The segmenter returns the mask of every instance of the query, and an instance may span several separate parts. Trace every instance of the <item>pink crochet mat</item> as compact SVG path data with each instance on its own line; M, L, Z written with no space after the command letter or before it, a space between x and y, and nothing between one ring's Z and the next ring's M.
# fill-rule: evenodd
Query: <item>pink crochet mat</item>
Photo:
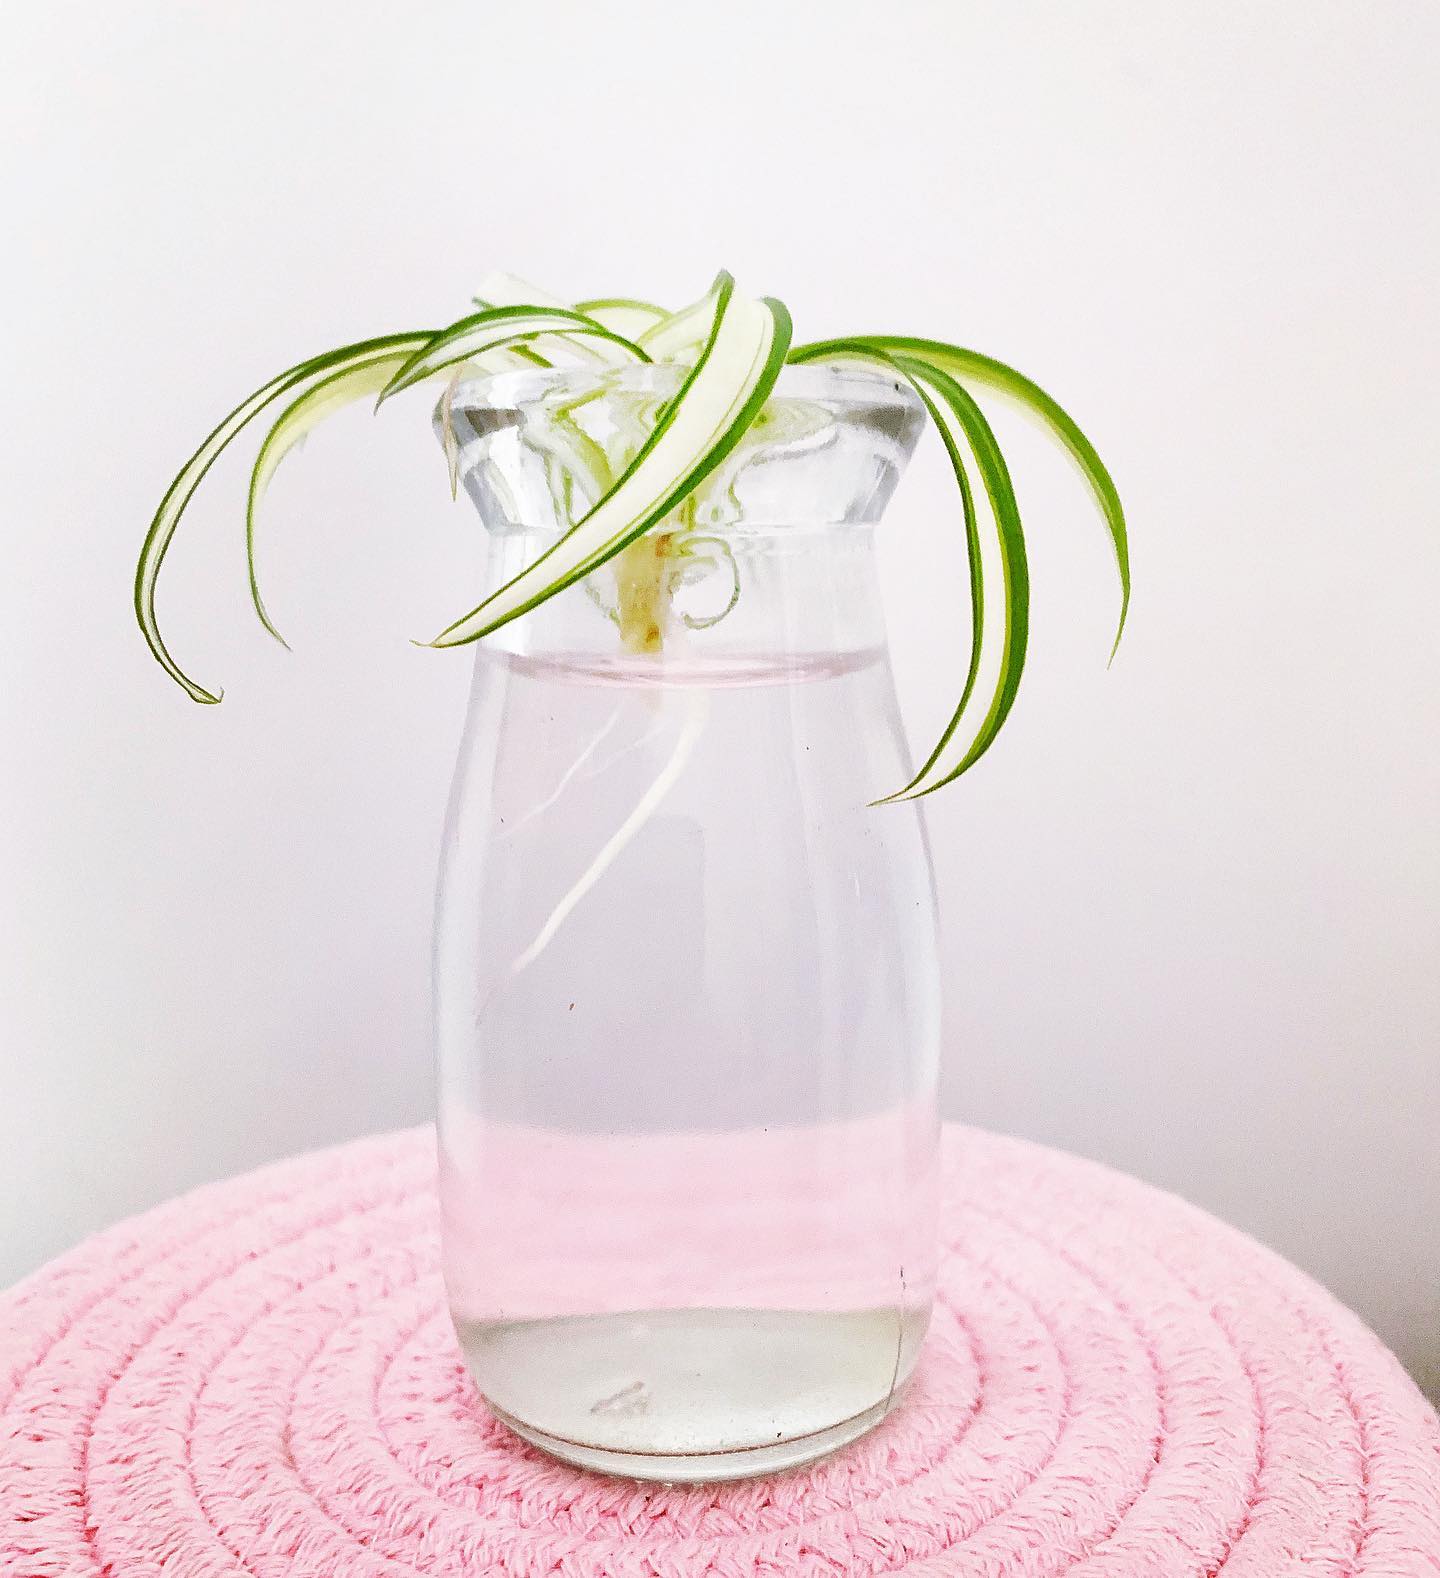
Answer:
M497 1574L583 1578L779 1578L894 1573L962 1578L1287 1578L1412 1578L1440 1573L1440 1425L1394 1360L1359 1321L1289 1265L1195 1209L1096 1165L1014 1141L958 1129L947 1136L948 1194L941 1301L916 1381L897 1411L870 1435L820 1465L767 1480L675 1490L583 1475L526 1448L489 1418L461 1368L437 1273L432 1135L417 1130L334 1149L207 1188L105 1232L0 1299L0 1573L6 1578L379 1578Z

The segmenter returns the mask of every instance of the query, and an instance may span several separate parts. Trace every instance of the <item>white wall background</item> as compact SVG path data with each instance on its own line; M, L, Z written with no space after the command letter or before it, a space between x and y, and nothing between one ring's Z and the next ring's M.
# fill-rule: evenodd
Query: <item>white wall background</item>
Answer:
M163 608L177 653L230 691L222 709L194 709L150 664L128 612L134 554L158 492L211 419L278 366L338 341L453 316L482 268L504 265L570 294L620 290L686 301L723 265L790 302L806 335L880 326L959 338L1017 361L1074 407L1113 464L1134 521L1136 597L1129 641L1107 675L1112 567L1080 487L1037 438L1005 425L1033 529L1034 659L1003 747L931 812L947 925L951 1111L1106 1159L1203 1202L1295 1258L1362 1310L1429 1386L1440 1386L1440 985L1440 774L1437 495L1440 9L1424 0L1280 3L541 5L66 4L7 8L2 108L5 341L0 612L0 1283L115 1216L260 1159L428 1114L427 932L435 848L468 665L405 643L453 615L474 572L473 529L449 504L420 401L376 426L347 414L292 463L272 494L272 599L298 650L289 658L252 626L243 591L240 458L216 469L170 562ZM953 694L961 637L936 585L960 564L942 464L932 451L893 506L886 566L903 701L918 735L932 732Z

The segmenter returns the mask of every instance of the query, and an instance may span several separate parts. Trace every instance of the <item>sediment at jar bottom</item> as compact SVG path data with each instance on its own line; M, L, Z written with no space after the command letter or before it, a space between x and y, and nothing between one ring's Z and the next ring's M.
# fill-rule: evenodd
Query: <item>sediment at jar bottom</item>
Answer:
M591 1467L656 1479L724 1479L804 1462L861 1433L879 1420L898 1397L915 1364L929 1319L929 1305L843 1310L665 1309L534 1320L457 1323L462 1351L478 1387L502 1420L548 1451Z

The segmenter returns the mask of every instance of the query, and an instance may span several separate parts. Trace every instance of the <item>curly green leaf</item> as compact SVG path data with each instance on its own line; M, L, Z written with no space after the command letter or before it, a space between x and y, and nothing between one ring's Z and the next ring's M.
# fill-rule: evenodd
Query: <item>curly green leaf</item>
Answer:
M1040 420L1061 442L1086 481L1105 522L1115 555L1121 590L1121 604L1111 656L1118 647L1128 615L1131 585L1128 535L1124 511L1115 483L1091 441L1065 409L1038 385L1016 369L992 357L950 343L919 337L884 335L865 335L807 344L792 352L792 361L826 360L830 348L862 346L889 354L913 357L953 376L983 385L1006 397Z
M248 579L253 607L265 629L284 645L288 645L268 614L259 587L256 557L258 510L272 479L281 462L316 426L345 406L382 390L397 370L409 359L410 350L387 353L328 375L288 405L262 442L251 476L246 513L246 543Z
M960 698L939 741L913 781L878 803L917 798L950 782L979 760L992 743L1011 708L1023 669L1028 629L1028 568L1020 516L1007 467L987 420L969 393L953 377L922 360L881 350L868 339L830 341L790 353L795 362L858 360L879 364L905 378L917 392L943 442L959 489L966 537L971 607L970 657ZM1003 592L999 666L991 706L973 733L965 732L981 668L986 616L983 567L977 515L966 462L967 451L981 476L990 508L1002 572Z
M184 465L164 495L144 539L137 566L134 585L135 616L151 652L167 673L198 703L215 704L221 699L220 693L209 691L190 678L176 663L161 636L155 611L155 591L159 572L185 510L203 478L220 454L256 416L287 394L343 368L371 361L386 351L409 354L430 341L432 330L380 337L343 347L303 361L277 375L250 395L221 421Z

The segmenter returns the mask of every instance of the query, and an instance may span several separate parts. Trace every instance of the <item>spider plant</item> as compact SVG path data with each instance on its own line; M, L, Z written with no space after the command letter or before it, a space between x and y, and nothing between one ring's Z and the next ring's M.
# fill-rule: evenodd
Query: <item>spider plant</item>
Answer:
M956 484L969 568L970 651L954 713L917 775L887 800L923 796L962 775L989 749L1013 706L1026 654L1029 594L1025 539L1010 472L976 392L1016 401L1048 427L1078 465L1097 503L1115 552L1122 595L1115 644L1123 631L1130 591L1127 532L1118 492L1094 448L1072 418L1034 382L1003 362L946 341L875 333L794 344L790 314L779 301L743 295L724 271L702 298L677 312L630 298L597 298L569 306L508 275L488 277L467 314L445 327L371 338L308 358L269 380L225 417L182 468L161 501L142 547L135 580L135 612L152 653L173 679L198 703L221 700L182 671L161 637L154 606L157 576L188 502L218 455L257 417L271 419L252 470L246 522L251 599L264 627L279 638L261 597L255 567L256 519L267 486L283 458L320 420L353 401L374 396L376 406L425 381L446 380L439 411L448 432L449 397L459 376L518 367L673 363L682 375L676 394L619 422L617 442L602 448L574 425L574 439L555 460L564 484L593 500L548 551L427 643L443 649L475 642L614 561L616 597L611 613L627 647L652 651L664 640L660 606L697 561L734 560L721 537L695 531L696 501L725 478L726 464L777 418L766 404L785 364L859 362L911 386L943 442ZM987 634L998 653L993 675L980 685ZM985 565L987 539L999 582ZM450 433L452 492L457 453Z

